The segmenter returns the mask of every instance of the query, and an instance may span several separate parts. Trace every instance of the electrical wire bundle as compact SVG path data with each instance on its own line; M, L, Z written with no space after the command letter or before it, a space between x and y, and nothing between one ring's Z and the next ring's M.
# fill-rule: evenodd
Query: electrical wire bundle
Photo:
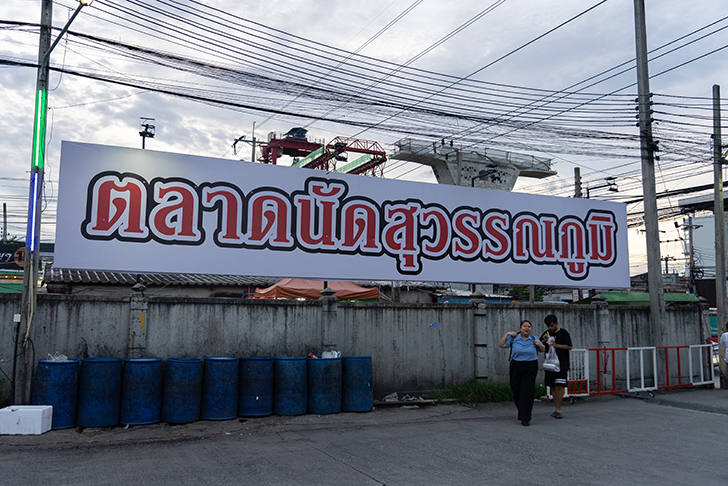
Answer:
M634 79L634 60L629 60L558 91L487 82L474 78L488 68L606 3L600 2L464 77L413 68L414 62L505 2L498 0L452 32L401 65L348 51L300 37L192 0L97 0L92 11L84 13L102 24L119 27L148 40L140 46L71 30L66 48L87 57L120 60L133 69L120 71L101 61L76 65L51 65L54 70L101 81L173 95L244 112L264 112L293 120L324 121L358 128L360 135L370 130L388 136L454 140L461 147L495 147L560 156L590 157L608 161L609 169L586 169L587 184L597 182L605 174L618 177L622 193L640 189L641 177L639 166L639 138L636 132L634 81L604 94L588 91L601 84L617 82L627 75ZM661 145L658 178L664 186L684 180L686 171L693 177L710 173L710 100L658 94L654 95L654 132ZM651 50L651 61L667 59L676 52L728 29L727 16ZM532 183L527 192L567 195L573 192L573 179ZM657 77L724 49L720 47L684 62L678 63L651 76ZM4 56L0 63L35 67L34 60ZM36 32L36 25L5 21L4 28ZM391 175L405 164L397 161L386 169ZM399 18L417 5L417 0Z

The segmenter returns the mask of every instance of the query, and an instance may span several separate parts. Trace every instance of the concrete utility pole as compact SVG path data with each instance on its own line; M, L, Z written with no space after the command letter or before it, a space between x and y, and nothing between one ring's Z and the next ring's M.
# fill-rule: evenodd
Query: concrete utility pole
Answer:
M716 292L717 320L719 329L722 329L726 322L726 229L724 216L723 187L723 161L722 150L720 91L720 85L713 85L713 125L714 131L713 135L714 157L714 215L716 276L715 280Z
M94 0L79 0L78 6L52 44L51 39L53 0L42 0L38 60L37 81L36 85L33 142L31 161L28 218L26 233L23 286L21 297L20 324L26 328L23 343L27 351L30 330L37 308L37 288L40 258L40 237L43 194L46 137L48 86L50 54L66 32L83 7L91 4ZM28 389L28 365L32 368L33 364L28 362L29 353L25 352L22 377L18 371L13 382L20 385L14 387L14 400L16 404L27 404L26 396ZM16 341L16 353L20 342Z
M583 196L581 180L580 169L579 167L575 167L574 170L575 187L574 198L582 198ZM580 289L577 288L572 290L572 300L576 301L580 300L581 296Z
M577 198L583 198L582 189L580 172L580 168L576 167L574 169L575 186L575 190L574 197Z
M692 293L697 295L697 291L695 273L695 263L694 240L694 231L695 227L693 224L693 216L689 214L688 219L688 228L689 250L689 261L690 275L691 289Z
M662 323L665 312L664 292L660 265L659 226L657 215L657 210L654 165L654 151L658 148L652 139L651 96L649 82L645 12L644 0L634 0L635 14L636 50L638 86L639 123L642 167L645 232L646 239L648 267L648 285L650 301L650 319L654 346L660 346L662 342Z
M30 328L37 301L37 285L40 255L39 251L42 193L44 173L44 162L46 134L45 119L47 112L47 94L49 71L48 53L50 54L53 1L49 0L42 0L38 60L38 67L36 87L35 119L29 201L29 216L27 226L23 286L21 298L21 328ZM21 384L15 388L14 404L26 404L28 354L26 351L22 380L18 376L14 377L15 383ZM15 342L16 349L21 343ZM25 345L27 349L27 331Z
M256 147L255 126L255 122L253 122L252 139L252 149L251 162L255 162L256 161L255 157L256 153Z
M252 136L251 140L246 140L246 136L242 135L233 141L232 147L234 152L234 155L238 155L237 145L239 141L240 142L250 143L252 147L251 154L251 162L256 162L256 149L259 139L256 138L255 133L255 127L256 123L253 122ZM265 142L261 142L260 144L265 144ZM328 160L327 165L328 167Z

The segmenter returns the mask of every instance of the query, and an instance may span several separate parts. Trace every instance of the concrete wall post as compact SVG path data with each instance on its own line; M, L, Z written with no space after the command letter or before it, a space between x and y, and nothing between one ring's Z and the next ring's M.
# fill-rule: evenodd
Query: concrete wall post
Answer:
M611 340L611 325L608 304L603 296L598 294L592 298L592 303L596 305L598 336L598 347L609 347Z
M596 305L597 328L598 334L598 348L609 348L611 343L611 325L608 304L604 296L598 294L592 298L592 303ZM611 354L605 351L602 354L600 362L603 371L600 375L602 381L601 385L605 390L609 387L611 371L611 367L607 366L608 360L611 359Z
M321 320L321 350L326 351L335 350L337 346L337 342L332 342L336 331L338 307L338 300L334 295L335 291L328 287L321 292L323 296L319 299L322 303Z
M490 361L491 358L488 347L489 340L487 325L487 302L481 293L477 292L471 296L470 302L472 306L472 321L473 325L472 329L474 350L473 352L474 360L474 374L476 379L484 381L489 379L492 364Z
M127 352L127 358L133 358L144 357L147 343L147 314L148 304L142 288L142 291L134 291L131 296L130 301L130 305Z

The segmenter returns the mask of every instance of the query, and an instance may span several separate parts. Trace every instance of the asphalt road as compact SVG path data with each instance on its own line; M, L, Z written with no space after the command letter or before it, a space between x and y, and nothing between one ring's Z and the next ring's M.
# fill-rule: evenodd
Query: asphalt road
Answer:
M0 436L0 485L57 485L148 485L439 485L504 484L535 485L680 484L727 485L726 448L728 441L728 390L702 390L663 393L647 399L610 396L585 399L564 406L564 419L551 419L552 403L536 402L531 427L522 427L512 404L422 406L418 408L379 408L370 413L320 416L276 417L216 422L202 421L180 426L161 425L57 430L38 436Z

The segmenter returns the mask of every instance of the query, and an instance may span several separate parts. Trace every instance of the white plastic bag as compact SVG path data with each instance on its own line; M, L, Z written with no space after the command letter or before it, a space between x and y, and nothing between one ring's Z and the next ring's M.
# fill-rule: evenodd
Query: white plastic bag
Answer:
M554 347L550 346L543 363L543 368L545 371L558 372L560 371L560 363Z

